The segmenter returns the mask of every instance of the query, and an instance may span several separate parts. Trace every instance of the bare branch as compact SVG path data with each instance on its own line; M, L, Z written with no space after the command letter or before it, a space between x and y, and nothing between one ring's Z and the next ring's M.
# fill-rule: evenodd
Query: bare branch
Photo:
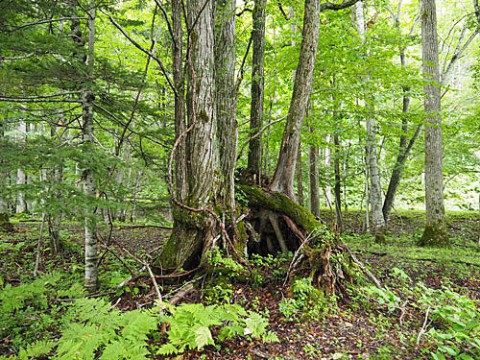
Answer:
M34 22L26 23L22 25L18 26L8 32L13 32L21 30L28 27L44 24L62 21L73 20L86 20L89 18L85 17L61 17L63 18L50 19L42 20Z
M160 68L164 76L173 92L177 97L177 93L176 89L168 75L166 70L161 60L157 57L150 51L146 49L128 35L121 25L118 24L112 16L108 16L109 20L135 47L149 56L156 61Z
M175 45L175 39L170 21L167 13L165 9L159 0L154 0L156 4L161 11L164 17L167 24L168 30L172 39L172 40Z
M320 12L324 11L325 10L333 10L335 11L344 9L350 7L354 5L359 1L362 1L360 0L345 0L343 3L339 4L335 4L328 2L328 1L320 5Z

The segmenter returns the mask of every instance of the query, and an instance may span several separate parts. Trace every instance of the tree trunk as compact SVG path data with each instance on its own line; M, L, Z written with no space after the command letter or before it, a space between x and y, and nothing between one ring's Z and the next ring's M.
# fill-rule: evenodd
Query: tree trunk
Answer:
M310 210L314 216L320 217L320 205L319 182L319 169L318 165L319 159L319 150L317 146L311 145L309 149L309 166L310 200Z
M12 224L10 223L9 216L8 203L6 199L6 191L7 187L6 185L8 173L1 168L5 165L4 159L0 158L0 231L12 232L14 230ZM0 143L4 141L4 124L3 119L0 118Z
M296 171L297 194L297 201L300 205L304 206L304 199L303 178L303 171L301 144L299 144L299 147L297 152Z
M235 198L235 183L234 174L237 154L238 128L236 117L237 99L235 89L235 0L217 0L217 5L215 17L216 27L215 52L216 79L216 105L220 154L221 182L220 186L223 212L227 215L229 224L232 230L231 234L235 234L235 215L236 211Z
M425 246L431 245L442 246L449 245L448 235L445 217L443 190L442 157L443 157L442 144L441 118L440 114L441 106L441 96L438 51L436 7L435 0L422 0L422 50L423 72L426 83L424 87L425 95L424 101L425 119L425 189L426 223L424 232L419 243Z
M366 143L366 156L368 171L367 170L369 185L369 201L371 221L371 232L375 237L377 242L384 242L384 230L385 224L382 211L382 190L380 180L376 143L376 139L375 118L373 114L373 99L367 94L365 101L372 115L366 117L366 130L367 134ZM360 1L356 3L356 15L358 31L364 46L365 43L365 26L363 10L363 3ZM362 77L362 82L368 87L369 76L367 75Z
M253 48L252 73L250 123L250 136L254 136L262 127L263 121L264 93L264 72L265 50L265 33L266 11L266 0L255 0L252 23L253 22L252 38ZM257 185L261 184L262 142L262 136L257 136L251 140L250 139L247 170L251 179L253 184Z
M25 195L23 187L26 183L26 175L22 168L19 167L17 170L17 176L16 183L18 188L17 193L16 214L27 212L27 205L25 199ZM26 140L27 134L27 125L24 119L21 119L18 124L19 140L20 145L24 145Z
M182 267L186 269L193 268L199 264L210 246L218 231L215 225L216 220L207 208L213 208L218 194L219 176L219 160L217 138L217 120L215 102L214 32L214 2L210 0L206 2L197 0L188 0L186 4L187 18L187 26L190 30L189 37L188 65L187 114L191 128L186 138L188 191L185 203L177 203L173 212L174 218L174 226L171 236L165 245L159 259L161 267Z
M81 30L79 19L73 19L71 26L73 39L79 50L74 54L80 62L84 62L86 66L86 71L85 78L82 82L81 96L82 106L82 134L84 151L93 155L94 141L94 126L93 122L94 114L94 102L95 96L93 92L94 70L95 21L96 13L96 8L94 0L89 3L89 7L86 11L88 16L87 37L86 42L83 37ZM84 285L88 292L95 293L98 288L98 283L97 262L98 258L97 245L97 231L93 200L96 195L94 172L87 164L82 170L81 181L83 193L86 198L84 205L84 230L85 252L85 268ZM73 14L77 17L77 1L73 0L70 4ZM84 47L85 43L88 45L85 53Z
M334 146L334 177L335 181L334 186L335 202L336 220L336 224L338 228L339 233L341 233L343 228L343 222L342 211L341 204L342 206L341 193L341 179L340 156L340 139L338 133L333 134Z
M175 135L176 141L179 141L175 154L175 188L177 200L184 202L188 191L188 184L186 172L187 167L185 134L185 105L184 82L183 45L182 14L183 4L182 0L172 0L172 15L173 37L173 47L172 52L174 85L176 90L175 99Z
M302 34L302 42L299 63L297 68L293 92L286 124L283 136L279 157L273 179L270 185L270 190L282 192L295 201L294 186L294 178L296 161L300 140L300 133L302 124L305 117L308 101L312 85L313 73L319 37L320 13L320 5L319 1L313 0L305 0L304 19Z

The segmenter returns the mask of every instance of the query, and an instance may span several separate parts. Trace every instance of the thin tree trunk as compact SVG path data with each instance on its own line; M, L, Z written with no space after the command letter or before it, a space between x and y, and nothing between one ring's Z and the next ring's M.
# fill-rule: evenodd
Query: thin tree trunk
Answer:
M26 175L23 169L19 167L17 170L17 175L16 184L18 188L17 196L16 211L17 214L21 213L25 213L27 210L27 205L25 199L25 195L23 187L26 183ZM24 145L26 140L27 134L27 123L22 119L18 123L19 141L20 145Z
M380 178L376 145L376 139L375 118L373 114L366 119L366 130L367 134L366 143L366 158L368 170L367 172L368 176L367 180L369 183L369 201L371 221L371 232L375 237L377 242L384 242L384 231L385 223L382 211L382 190L380 182ZM356 3L356 15L358 31L364 46L365 43L365 26L363 10L363 3L360 1ZM373 99L367 94L366 102L368 109L373 113ZM362 82L368 86L369 76L362 76Z
M9 217L8 203L6 199L7 179L8 173L1 168L4 166L4 161L0 156L0 231L9 231L7 232L13 231L13 227L10 222ZM0 144L4 139L4 123L2 118L0 118Z
M334 177L335 181L334 186L335 204L336 218L336 223L339 233L342 231L343 227L342 206L341 193L341 179L340 156L340 140L339 136L336 131L333 136L334 144Z
M301 144L299 144L299 147L297 152L296 171L297 194L297 201L300 205L304 206L304 197L303 178L303 173L302 168L303 166L302 161L302 157Z
M185 123L185 104L183 62L183 37L182 22L183 0L172 0L172 15L173 37L173 48L172 52L173 62L173 71L174 85L176 90L175 99L175 134L176 140L182 136L177 147L175 155L175 174L176 196L180 202L184 202L188 191L188 183L186 173L187 169L186 146L184 133L186 128Z
M443 189L442 159L443 157L441 119L440 113L441 107L441 96L438 49L436 7L435 0L422 0L422 50L423 72L426 83L424 87L425 94L424 105L426 119L425 132L425 189L426 223L424 232L420 241L420 245L437 245L444 246L449 244L445 215Z
M251 96L250 125L250 135L253 136L261 129L263 122L264 92L264 73L265 51L265 33L266 11L266 0L255 0L254 2L252 39L253 47L252 73ZM261 180L262 140L262 136L258 136L250 140L249 148L247 169L252 181L256 185L261 185Z
M309 163L310 197L310 210L312 214L318 217L320 216L320 205L319 182L319 169L318 165L319 159L319 151L318 146L311 145L309 148Z
M93 154L94 138L94 127L93 123L94 111L94 101L95 97L93 92L94 70L95 21L96 13L95 1L91 0L89 4L89 8L86 10L88 18L87 37L86 41L87 47L86 56L83 57L85 40L82 34L79 19L72 20L72 33L73 40L78 47L78 51L74 56L78 56L80 61L84 61L86 65L86 76L81 90L82 110L82 136L85 150ZM84 230L85 252L85 268L84 285L88 292L93 293L98 289L98 284L97 261L98 257L97 246L96 221L94 213L93 199L96 195L95 181L93 171L90 167L86 166L82 171L81 179L82 189L86 199L84 207ZM77 14L78 2L74 0L70 3L74 14Z
M302 42L299 63L296 71L296 75L293 92L286 124L283 136L279 157L273 179L270 185L270 190L282 192L293 200L295 200L294 187L294 178L297 154L299 148L301 127L306 113L307 105L312 85L313 73L319 37L320 13L320 2L313 0L305 0L304 19L302 34Z

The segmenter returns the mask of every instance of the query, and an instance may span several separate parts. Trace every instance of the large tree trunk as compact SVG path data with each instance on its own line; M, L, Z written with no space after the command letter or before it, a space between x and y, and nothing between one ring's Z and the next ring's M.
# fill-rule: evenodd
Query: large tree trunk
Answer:
M187 18L187 26L190 30L189 36L188 65L187 113L191 129L187 134L186 144L187 150L187 166L188 192L184 203L177 203L174 212L174 226L171 236L165 245L159 259L161 267L182 267L186 269L194 267L199 264L217 233L216 220L207 209L213 208L218 194L219 178L219 159L217 139L217 120L215 102L214 25L214 0L203 1L195 0L188 0L186 4Z
M251 93L250 128L250 134L252 137L261 129L263 121L264 91L265 32L266 12L266 0L255 0L252 23L253 22L252 38L253 48L252 74ZM253 184L257 185L261 184L262 146L262 136L257 136L250 140L249 146L248 161L247 169Z
M367 94L365 101L367 106L372 114L366 117L366 156L368 171L367 170L369 185L369 201L371 221L371 232L375 237L377 242L384 242L384 232L385 224L382 209L382 191L380 179L377 152L376 139L375 118L373 112L373 99ZM360 1L356 3L356 12L357 26L363 46L365 43L365 25L363 9L363 3ZM370 79L368 75L362 77L362 82L367 86Z
M300 133L302 124L305 117L308 101L312 85L313 73L318 44L320 19L320 2L315 0L305 0L304 19L302 35L302 41L299 64L297 68L293 92L286 124L283 136L279 157L273 179L270 185L270 190L282 192L292 199L295 200L294 187L294 180L296 161L300 140Z
M420 245L435 245L442 246L449 244L445 215L443 191L442 157L443 157L441 119L440 115L441 105L441 96L438 51L436 7L435 0L422 0L422 50L423 72L426 83L424 87L425 94L424 109L426 114L425 141L425 189L426 223L424 232L420 241Z
M218 135L220 151L221 184L220 184L222 203L222 209L227 216L234 235L235 231L235 183L234 174L237 154L238 128L236 117L237 98L235 92L235 0L217 0L217 6L215 18L216 26L215 53L216 79L216 105L218 129Z

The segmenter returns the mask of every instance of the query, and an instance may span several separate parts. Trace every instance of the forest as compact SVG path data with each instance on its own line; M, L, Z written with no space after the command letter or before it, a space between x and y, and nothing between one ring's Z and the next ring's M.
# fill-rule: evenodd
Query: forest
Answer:
M0 0L0 355L0 359L323 359L480 359L480 7L477 0Z

